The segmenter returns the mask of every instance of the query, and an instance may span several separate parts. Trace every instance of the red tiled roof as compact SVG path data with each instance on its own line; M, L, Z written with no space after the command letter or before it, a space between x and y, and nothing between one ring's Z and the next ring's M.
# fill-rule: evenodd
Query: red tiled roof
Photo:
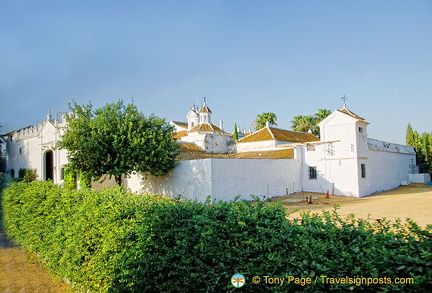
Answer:
M184 122L172 121L172 123L180 127L187 129L188 127L188 123Z
M293 159L294 157L294 149L282 149L284 150L263 151L255 151L240 153L235 153L230 155L230 157L234 158L251 159Z
M236 142L241 143L252 142L272 140L280 141L303 142L315 141L319 141L319 138L314 135L310 133L299 132L286 130L272 127L265 127L260 130L250 135L240 139Z
M336 110L338 111L348 115L358 120L360 120L364 121L365 119L357 115L348 109L347 109L345 105L344 106L341 110Z
M189 132L219 132L224 133L224 131L220 129L220 128L213 124L207 123L203 123L205 124L199 124L192 128Z
M200 107L199 113L212 113L212 112L208 107L208 106L204 104L201 108Z
M180 131L175 133L174 137L176 140L180 140L183 137L188 135L188 131L186 130L184 131Z

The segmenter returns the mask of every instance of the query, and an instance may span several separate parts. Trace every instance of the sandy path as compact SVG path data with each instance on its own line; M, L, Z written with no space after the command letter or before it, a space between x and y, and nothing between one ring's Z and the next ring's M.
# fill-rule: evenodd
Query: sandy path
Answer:
M70 292L68 285L64 283L60 284L54 280L54 278L48 274L47 270L43 268L39 265L30 261L28 255L22 250L8 239L3 231L0 229L0 292L16 293L20 292L39 293L59 293Z
M298 217L302 211L309 210L316 212L333 210L333 205L337 204L341 207L338 211L340 215L346 216L352 213L358 218L369 219L374 220L384 218L394 220L398 218L404 220L409 217L422 226L432 224L432 186L426 186L423 184L412 184L408 186L402 186L394 190L377 193L373 195L359 199L357 198L338 196L330 196L330 199L325 199L325 194L313 193L303 193L290 197L285 197L281 200L288 200L284 204L289 212L299 208L299 211L292 213L289 218ZM295 203L289 202L292 198L303 198L311 195L318 198L311 204L306 204L304 201Z

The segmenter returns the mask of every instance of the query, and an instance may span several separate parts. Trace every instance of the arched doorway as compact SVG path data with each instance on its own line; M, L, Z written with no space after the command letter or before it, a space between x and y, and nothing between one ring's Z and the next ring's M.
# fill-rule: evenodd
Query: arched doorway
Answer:
M54 172L54 167L53 162L54 164L53 156L53 152L54 151L50 150L45 153L45 180L49 180L53 181L54 177L53 170Z

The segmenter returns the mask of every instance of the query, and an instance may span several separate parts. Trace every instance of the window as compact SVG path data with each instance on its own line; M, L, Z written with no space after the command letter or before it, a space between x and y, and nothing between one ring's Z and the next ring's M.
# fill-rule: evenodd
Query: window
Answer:
M363 127L359 127L359 132L362 133L363 133Z
M64 173L65 169L63 166L60 170L60 180L64 180Z
M365 164L361 164L361 176L362 178L366 178L366 168Z
M309 179L317 179L317 172L316 167L309 167Z
M19 148L19 154L22 154L22 148Z
M315 151L315 145L307 145L307 151Z

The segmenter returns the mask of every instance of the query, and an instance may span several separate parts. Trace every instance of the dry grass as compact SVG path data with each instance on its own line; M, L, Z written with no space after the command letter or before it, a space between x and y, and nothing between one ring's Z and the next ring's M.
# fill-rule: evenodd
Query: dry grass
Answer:
M396 189L388 191L376 193L370 196L362 198L355 198L351 197L330 195L329 199L325 199L325 194L304 192L293 196L274 198L273 201L282 200L289 213L297 209L299 210L290 214L289 218L298 218L301 212L309 210L313 212L328 211L333 210L335 204L339 205L338 213L342 216L353 214L358 218L368 219L373 220L385 218L392 220L399 218L403 220L410 218L417 222L420 226L425 226L432 223L432 186L426 186L423 184L412 184L408 186L402 186ZM291 202L298 198L300 200L311 195L316 198L312 204L306 204L305 201L297 202Z
M9 240L1 230L0 233L0 292L16 293L20 292L39 293L58 293L71 292L70 287L64 282L55 281L53 276L49 275L48 271L30 260L28 254Z

